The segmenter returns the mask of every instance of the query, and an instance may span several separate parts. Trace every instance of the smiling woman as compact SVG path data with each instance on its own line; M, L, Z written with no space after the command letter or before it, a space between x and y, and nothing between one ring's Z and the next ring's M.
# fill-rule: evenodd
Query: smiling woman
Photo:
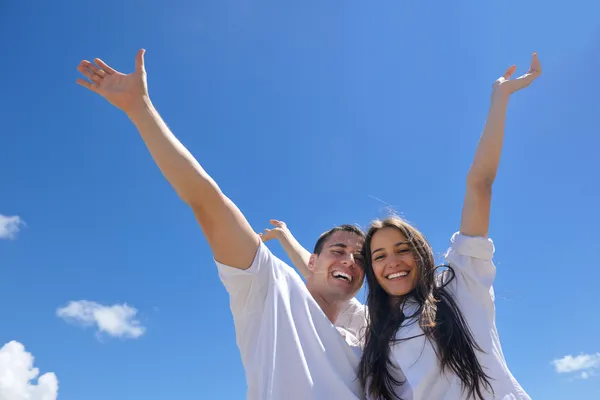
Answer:
M367 258L366 276L369 287L368 304L371 315L371 328L368 332L361 371L363 377L370 373L374 378L371 389L385 387L386 382L393 382L392 389L403 384L400 378L393 377L385 357L382 361L373 360L376 354L390 354L390 344L408 341L407 346L422 346L425 342L413 340L425 336L435 346L433 352L423 352L430 356L437 355L441 364L442 371L447 370L455 373L471 396L476 394L482 399L485 391L493 391L490 380L475 352L481 350L468 325L459 304L448 286L454 278L454 270L449 266L449 274L438 275L432 248L421 232L400 218L392 217L381 221L374 221L368 231L364 251ZM409 363L402 362L402 371L411 377ZM400 329L411 333L397 336ZM416 398L429 398L420 393ZM404 361L413 358L404 356ZM420 388L415 384L416 392Z
M423 268L419 268L413 254L414 240L409 240L404 232L409 232L409 229L403 221L390 219L384 222L379 221L373 224L371 236L372 238L370 246L375 250L369 251L372 259L373 273L379 284L388 293L395 296L401 296L405 295L414 289L417 284L417 277L421 274L421 282L427 281L431 274ZM390 268L389 259L397 260L397 268L394 267ZM427 242L420 241L421 246L427 246ZM423 254L417 251L416 254Z
M488 236L492 186L498 169L503 141L506 111L510 95L527 86L542 73L537 54L533 53L529 71L518 79L510 80L516 69L513 65L493 84L492 99L487 121L468 175L460 229L452 238L451 248L447 254L448 270L438 274L432 249L423 234L406 222L395 217L372 223L368 231L364 247L368 293L367 303L370 316L359 373L359 377L369 399L385 400L400 399L410 391L415 399L442 399L455 400L472 397L481 400L504 399L529 399L506 365L495 324L495 311L493 285L496 270L492 261L494 246Z

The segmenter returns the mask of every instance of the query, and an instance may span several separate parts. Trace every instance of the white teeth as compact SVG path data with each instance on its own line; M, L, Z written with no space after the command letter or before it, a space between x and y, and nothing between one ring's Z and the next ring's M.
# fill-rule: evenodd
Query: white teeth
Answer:
M345 279L350 282L352 281L352 277L350 275L340 271L335 271L333 274L334 278L340 278Z
M401 271L403 272L399 272L388 275L386 278L391 280L397 278L407 276L409 272L407 271Z

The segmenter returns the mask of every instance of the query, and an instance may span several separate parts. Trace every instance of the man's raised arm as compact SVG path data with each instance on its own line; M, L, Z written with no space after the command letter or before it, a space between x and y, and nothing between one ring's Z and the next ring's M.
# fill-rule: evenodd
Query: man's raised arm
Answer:
M216 260L226 265L241 269L247 269L253 261L260 240L236 205L225 196L217 184L206 172L198 162L173 134L162 119L149 98L144 60L144 49L137 53L135 71L130 74L123 74L115 70L99 59L95 59L95 64L85 60L79 64L78 69L89 81L80 78L76 82L102 96L112 104L126 113L137 128L158 167L182 200L191 207L207 239Z

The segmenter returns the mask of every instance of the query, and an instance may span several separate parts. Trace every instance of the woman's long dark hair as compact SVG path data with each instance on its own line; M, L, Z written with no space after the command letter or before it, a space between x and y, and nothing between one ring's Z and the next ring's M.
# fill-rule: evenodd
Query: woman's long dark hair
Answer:
M432 344L440 364L442 371L450 371L457 375L461 381L468 398L476 397L483 399L482 390L488 389L493 392L489 377L484 371L476 355L476 351L482 351L476 342L458 306L446 286L454 277L454 272L450 267L443 274L451 274L450 278L438 283L436 279L436 267L432 248L422 234L408 223L396 217L391 217L381 221L374 221L368 231L364 248L365 266L368 288L367 304L369 311L369 326L366 333L364 351L359 368L359 378L367 394L374 399L383 400L401 399L395 394L394 386L405 384L393 372L394 366L390 359L390 346L399 341L395 336L405 319L418 322L426 337ZM379 230L388 227L397 229L407 238L418 267L418 277L416 286L412 292L401 298L392 298L379 284L372 269L371 248L371 241L374 234ZM417 303L418 310L412 315L405 316L402 311L402 306L408 298Z

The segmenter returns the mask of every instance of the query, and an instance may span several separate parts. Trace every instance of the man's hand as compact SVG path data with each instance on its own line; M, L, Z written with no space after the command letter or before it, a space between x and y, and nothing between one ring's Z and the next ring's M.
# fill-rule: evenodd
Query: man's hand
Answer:
M308 266L310 261L311 253L300 244L293 235L287 226L285 222L273 219L269 222L275 227L271 229L267 228L264 233L259 233L261 240L265 242L275 239L279 240L280 243L293 264L304 277L307 277L311 272Z
M129 113L143 105L148 98L148 93L146 73L144 65L144 58L145 50L138 50L136 58L135 71L130 74L124 74L114 69L98 58L94 58L95 64L83 59L77 68L89 81L81 78L77 79L77 83L102 96L112 104L123 111Z
M272 219L270 222L274 227L273 229L268 229L270 228L265 229L265 233L259 233L260 238L264 242L274 239L281 239L281 236L289 231L285 222Z
M260 241L236 205L226 197L217 184L170 130L149 99L144 62L144 50L140 50L137 54L134 73L124 74L115 70L99 59L94 59L96 64L83 60L77 68L89 81L78 79L77 83L102 96L112 104L126 113L137 128L152 157L163 174L183 201L190 206L206 237L216 260L233 268L246 269L252 264Z

